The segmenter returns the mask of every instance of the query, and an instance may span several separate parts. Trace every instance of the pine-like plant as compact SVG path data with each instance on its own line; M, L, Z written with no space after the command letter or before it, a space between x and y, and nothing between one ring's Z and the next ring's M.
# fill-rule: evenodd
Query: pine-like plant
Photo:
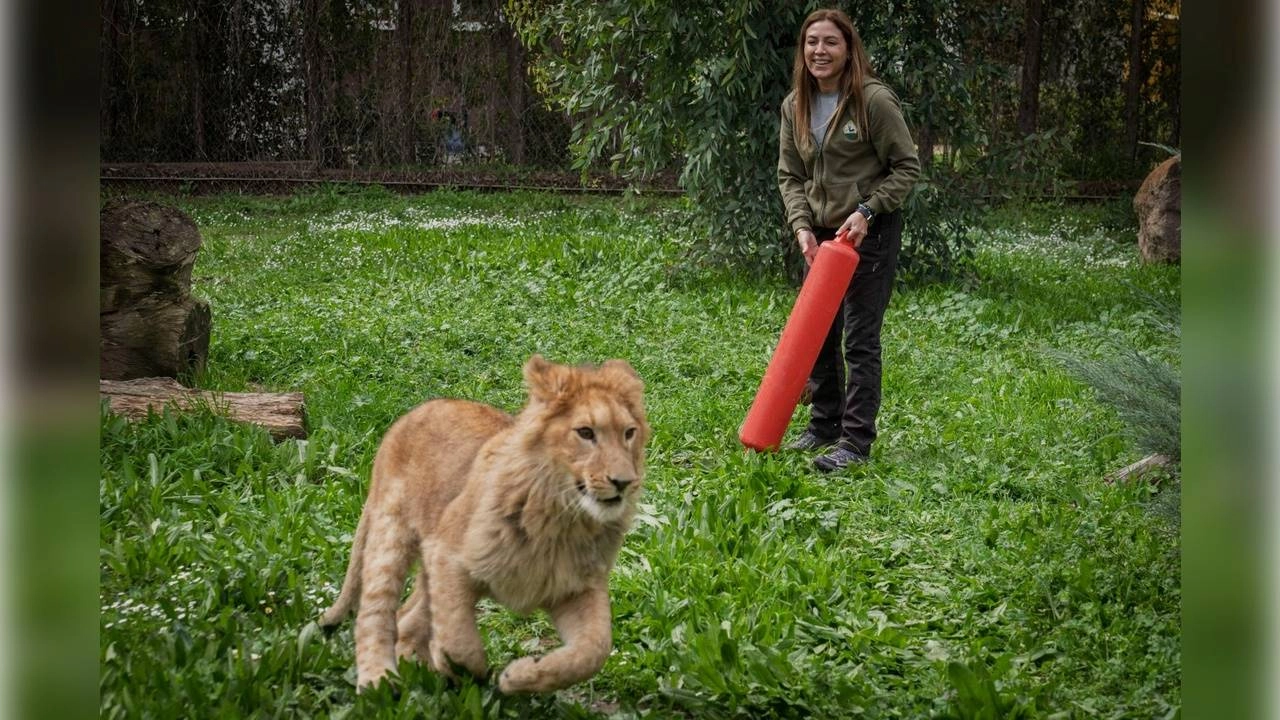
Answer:
M1175 469L1180 459L1180 426L1181 384L1179 371L1168 362L1148 356L1114 336L1108 335L1102 338L1102 347L1110 353L1106 358L1089 358L1063 351L1052 352L1070 373L1093 389L1100 400L1113 408L1124 422L1129 436L1138 448L1147 453L1164 455L1170 459ZM1143 293L1153 311L1152 321L1156 327L1176 340L1180 337L1180 310L1168 301Z

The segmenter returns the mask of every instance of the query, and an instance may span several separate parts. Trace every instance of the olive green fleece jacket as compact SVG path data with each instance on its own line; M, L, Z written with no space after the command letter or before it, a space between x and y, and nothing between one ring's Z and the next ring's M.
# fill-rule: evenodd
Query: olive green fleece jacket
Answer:
M791 92L782 102L778 168L778 182L786 210L788 223L794 232L811 227L839 227L863 202L876 214L894 211L902 205L920 174L919 160L896 95L879 80L868 78L864 84L869 128L859 128L851 103L832 124L821 147L799 148L795 134L795 91Z

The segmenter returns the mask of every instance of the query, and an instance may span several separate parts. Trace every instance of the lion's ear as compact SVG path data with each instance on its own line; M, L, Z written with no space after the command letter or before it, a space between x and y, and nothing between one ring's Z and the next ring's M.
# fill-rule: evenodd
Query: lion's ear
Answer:
M561 396L569 389L572 373L571 368L546 361L540 354L535 354L524 365L523 374L529 394L532 399L549 402Z
M643 397L644 393L644 384L639 375L627 361L619 359L607 360L601 365L599 371L639 421L643 421L645 414Z
M620 359L612 359L603 363L600 369L607 374L620 386L636 393L642 393L644 386L643 382L639 375L627 361Z
M601 366L601 370L614 371L630 377L638 381L641 379L637 373L627 360L619 359L612 359L604 362Z

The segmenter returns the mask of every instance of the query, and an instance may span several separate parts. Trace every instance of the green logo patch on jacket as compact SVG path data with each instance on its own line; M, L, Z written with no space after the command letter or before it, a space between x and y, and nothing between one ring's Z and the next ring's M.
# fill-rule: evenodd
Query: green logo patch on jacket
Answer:
M843 133L846 138L852 140L856 138L858 134L858 130L853 121L848 121L843 128Z

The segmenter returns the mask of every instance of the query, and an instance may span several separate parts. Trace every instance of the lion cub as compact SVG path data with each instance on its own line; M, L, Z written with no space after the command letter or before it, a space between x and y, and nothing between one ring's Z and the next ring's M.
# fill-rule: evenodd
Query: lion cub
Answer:
M487 595L519 614L546 609L565 644L542 657L522 657L508 665L498 680L501 692L551 691L588 679L602 667L612 648L608 577L633 516L644 476L644 447L650 435L643 408L643 383L627 362L613 359L598 367L556 365L535 354L522 369L529 394L527 406L514 417L484 404L458 400L433 400L418 406L392 425L375 456L368 498L356 530L350 562L339 597L320 619L323 626L337 625L357 605L355 632L357 684L362 690L394 671L399 656L414 656L449 677L457 666L482 679L488 672L485 650L476 625L476 602ZM407 574L415 559L420 565L414 590L397 613Z

